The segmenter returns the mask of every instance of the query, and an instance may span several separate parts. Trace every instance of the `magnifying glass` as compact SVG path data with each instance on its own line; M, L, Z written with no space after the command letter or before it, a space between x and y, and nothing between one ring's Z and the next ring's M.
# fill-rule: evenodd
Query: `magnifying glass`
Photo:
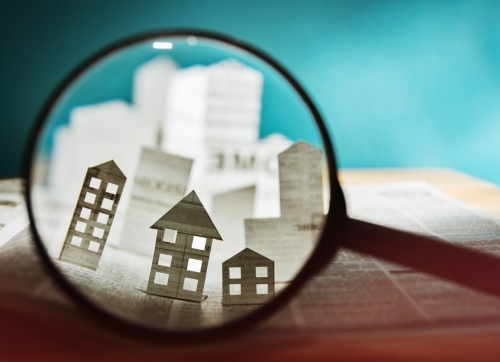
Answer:
M170 32L144 35L115 44L87 60L61 84L42 111L32 141L26 170L28 210L37 247L50 273L73 298L109 326L172 338L208 337L243 329L282 307L312 275L330 261L340 246L415 268L500 297L500 287L493 276L500 275L500 259L427 238L348 218L339 182L331 139L322 117L305 91L285 69L264 53L238 41L218 35L198 32Z

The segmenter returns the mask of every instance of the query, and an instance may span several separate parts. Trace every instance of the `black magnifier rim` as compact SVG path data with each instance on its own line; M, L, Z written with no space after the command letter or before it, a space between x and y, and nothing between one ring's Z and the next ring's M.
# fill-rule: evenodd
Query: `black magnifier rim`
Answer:
M230 37L209 31L190 29L153 31L130 37L114 43L95 53L80 64L62 81L48 99L38 116L26 149L24 175L26 181L25 194L30 224L37 250L48 273L67 294L89 315L94 316L103 327L134 338L166 343L170 341L183 342L192 342L194 337L196 341L230 336L246 330L253 325L267 317L287 303L313 274L323 267L333 256L340 244L335 237L335 231L340 231L347 219L345 200L337 176L337 169L332 142L323 118L311 99L303 88L288 71L269 55L250 45ZM35 225L31 195L32 170L38 138L44 127L47 118L60 98L73 83L92 66L111 54L141 42L163 37L187 37L189 36L220 42L241 49L261 60L280 74L295 90L307 107L313 117L322 139L329 170L330 196L329 211L325 218L323 231L318 241L317 247L291 284L277 295L273 301L242 317L218 326L189 330L166 330L137 324L121 319L95 304L64 277L56 268L48 254Z

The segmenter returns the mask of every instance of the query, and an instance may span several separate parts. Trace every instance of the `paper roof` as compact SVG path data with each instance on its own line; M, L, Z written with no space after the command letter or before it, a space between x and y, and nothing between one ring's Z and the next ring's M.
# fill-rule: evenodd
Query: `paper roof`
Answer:
M156 229L173 229L186 234L221 240L223 240L216 228L207 212L195 192L196 191L191 191L191 192L159 219L151 228Z
M245 249L223 262L223 264L239 259L245 256L248 257L255 259L262 259L270 262L274 262L272 260L256 252L249 248L245 248Z
M116 164L113 160L111 160L104 163L91 167L91 169L99 169L99 170L104 172L110 174L124 178L126 178L126 177L121 170Z

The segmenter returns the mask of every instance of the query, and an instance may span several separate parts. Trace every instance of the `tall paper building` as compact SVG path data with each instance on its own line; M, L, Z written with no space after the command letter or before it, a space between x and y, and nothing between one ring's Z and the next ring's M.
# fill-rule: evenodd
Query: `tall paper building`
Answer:
M72 195L77 192L82 178L81 165L96 164L103 158L116 160L126 175L133 176L138 164L140 152L143 146L155 147L159 144L161 121L164 113L165 100L168 90L169 78L177 67L170 59L159 57L144 64L137 69L134 75L133 104L130 104L120 99L89 105L74 108L71 112L68 124L59 128L55 135L54 142L54 148L51 160L48 179L53 188L54 198L60 201L71 200ZM128 194L123 198L128 200Z
M281 135L274 134L263 139L259 139L264 78L260 72L235 60L226 60L206 66L198 65L178 70L170 79L170 87L165 108L162 148L168 152L194 159L188 189L196 189L199 196L204 200L205 206L212 213L214 220L226 220L228 212L232 212L236 220L251 217L275 217L280 215L279 199L275 196L279 193L277 155L290 146L291 142ZM225 251L231 256L244 246L243 225L222 222L219 228L222 236L229 235L232 242L219 246L223 248L233 248ZM237 200L232 200L239 205L226 210L219 204L228 194L239 195ZM253 189L252 200L240 191Z
M165 107L164 148L168 151L180 153L188 157L199 156L200 148L207 148L225 151L221 158L227 158L227 162L233 162L234 158L229 154L258 142L262 93L263 77L261 73L234 60L227 60L208 66L194 66L180 70L171 76L171 88L176 90L170 93ZM198 139L200 143L199 148L193 148L184 141Z
M126 180L125 176L113 160L111 160L102 164L89 168L85 177L82 187L59 259L68 262L96 270L105 246L123 190Z
M241 172L233 177L221 177L222 172L243 171L253 166L255 154L255 146L258 142L263 79L261 73L234 60L227 60L207 66L194 66L180 70L171 77L171 89L176 90L169 93L164 120L163 147L166 151L195 159L193 167L192 181L203 179L202 185L195 184L198 193L205 195L204 199L210 200L213 193L218 191L223 192L233 189L249 186L248 178L250 171L242 179Z
M154 240L149 236L150 227L164 211L172 208L185 193L192 163L190 159L166 153L156 148L154 149L144 147L141 152L140 161L133 180L131 196L126 212L123 227L120 235L119 242L120 248L150 256L154 254Z
M287 282L291 280L314 248L317 235L323 220L323 189L322 185L323 157L321 150L300 140L278 156L279 162L279 172L281 216L277 218L253 218L245 220L245 230L246 246L261 252L271 259L275 261L276 280L280 282Z

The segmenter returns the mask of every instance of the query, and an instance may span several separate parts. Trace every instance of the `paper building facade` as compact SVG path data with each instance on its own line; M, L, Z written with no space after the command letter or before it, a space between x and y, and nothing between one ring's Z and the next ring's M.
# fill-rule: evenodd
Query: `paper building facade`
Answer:
M68 262L95 270L97 269L101 256L107 240L126 180L125 176L115 162L112 160L105 163L89 168L86 175L59 259Z
M158 149L143 147L141 152L140 161L132 183L128 188L132 187L131 195L119 241L119 248L142 254L148 257L152 257L156 242L150 236L152 232L149 228L165 210L169 210L186 194L188 181L193 160L166 153Z
M256 185L256 205L265 204L261 209L267 209L268 204L263 193L269 189L269 179L275 180L277 167L269 169L269 155L273 156L290 146L289 140L275 135L264 140L259 139L263 85L264 79L262 73L235 60L229 59L206 66L196 65L176 71L170 79L171 84L165 108L162 148L168 152L194 159L190 189L196 189L197 193L204 201L206 208L212 210L212 196ZM278 185L272 184L273 191L277 192ZM275 209L277 214L279 204Z
M254 218L245 220L245 237L247 246L262 252L276 262L276 282L287 282L291 280L314 248L317 234L323 220L323 191L322 182L323 156L321 150L302 141L298 141L285 151L278 155L279 169L280 199L281 216L277 218Z
M279 155L278 154L280 195L280 203L281 217L283 218L296 220L304 224L311 224L316 215L323 215L323 185L322 181L323 157L321 150L303 141L298 141Z
M222 305L229 305L254 304L264 304L270 301L275 296L274 285L275 281L274 270L274 262L262 255L248 248L247 248L222 263L223 281L223 294Z
M254 144L258 140L263 82L263 77L261 73L235 60L226 60L206 66L194 66L182 69L174 73L170 79L172 92L170 92L165 109L163 137L167 151L193 158L197 158L199 152L205 152L212 147L232 149ZM198 148L193 147L193 138L198 138Z
M210 217L194 191L192 191L157 221L151 228L157 230L156 244L147 289L147 293L168 297L199 302L202 300L206 275L213 239L222 240Z

